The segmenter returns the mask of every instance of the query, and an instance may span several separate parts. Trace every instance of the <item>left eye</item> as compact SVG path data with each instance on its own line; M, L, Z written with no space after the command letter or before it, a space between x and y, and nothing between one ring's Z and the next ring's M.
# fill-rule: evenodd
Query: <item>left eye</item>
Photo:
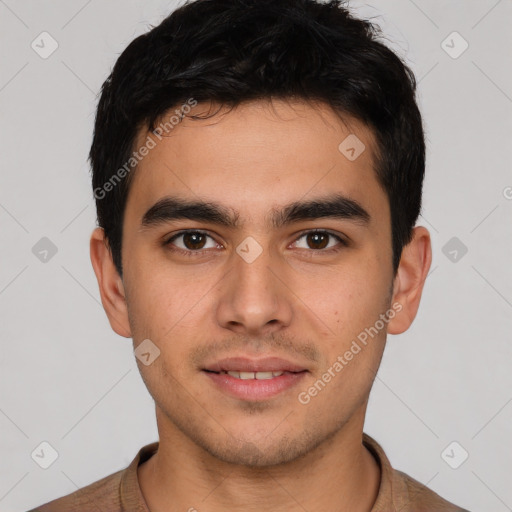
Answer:
M190 251L197 251L216 247L217 245L211 236L199 231L181 232L173 237L166 243L171 244L171 243L180 249ZM207 239L211 241L209 247Z
M344 241L340 237L328 232L322 231L315 231L311 232L307 232L300 236L294 244L295 246L300 248L320 250L325 249L329 249L335 246L339 243L344 245ZM305 246L300 247L299 241L303 239L305 240Z

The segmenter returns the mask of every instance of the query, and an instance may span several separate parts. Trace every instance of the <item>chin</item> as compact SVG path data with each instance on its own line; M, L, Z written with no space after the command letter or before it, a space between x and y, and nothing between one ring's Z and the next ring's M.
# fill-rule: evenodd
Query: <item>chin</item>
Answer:
M196 443L212 456L225 463L243 466L250 468L266 468L286 464L301 458L321 444L323 438L310 436L306 431L300 431L300 437L292 438L286 435L277 438L273 438L271 442L264 437L259 436L249 437L246 432L237 442L233 436L218 443L211 443L212 439L195 439Z

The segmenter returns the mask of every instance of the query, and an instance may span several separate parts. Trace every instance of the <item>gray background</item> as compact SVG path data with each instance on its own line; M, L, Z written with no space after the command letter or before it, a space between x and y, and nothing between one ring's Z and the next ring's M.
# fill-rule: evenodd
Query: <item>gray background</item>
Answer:
M127 466L141 446L157 439L153 403L138 373L130 341L113 334L103 311L89 256L88 241L96 220L86 157L90 143L97 92L118 55L132 39L160 21L177 3L169 1L113 0L40 1L0 0L0 96L1 134L0 215L2 258L0 269L1 358L0 363L0 511L19 512L68 493ZM365 430L384 446L393 464L449 499L472 510L500 512L512 509L511 467L512 381L511 363L512 301L512 174L511 170L512 74L510 63L512 11L511 0L450 1L384 0L368 6L353 2L356 14L374 17L396 50L409 62L419 79L419 99L426 124L429 152L422 224L431 229L434 258L417 321L406 334L391 337L372 394ZM47 469L40 468L30 455L45 440L58 452L58 459ZM32 41L47 52L52 42L38 35L45 30L58 42L58 49L45 60L31 48ZM34 247L45 236L58 248L44 263ZM469 459L453 470L463 459L464 449ZM470 47L459 56L466 40Z

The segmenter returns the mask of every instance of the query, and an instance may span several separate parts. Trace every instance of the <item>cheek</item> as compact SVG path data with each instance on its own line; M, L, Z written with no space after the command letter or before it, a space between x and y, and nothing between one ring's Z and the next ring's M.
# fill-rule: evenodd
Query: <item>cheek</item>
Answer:
M300 287L301 291L297 293L309 308L309 314L318 317L322 322L325 332L328 337L335 335L344 340L356 335L363 329L374 323L386 307L389 283L383 277L381 272L376 271L375 266L367 265L360 261L358 265L340 267L314 275L304 273Z
M201 284L188 282L176 277L163 276L154 270L148 273L148 279L144 280L144 272L137 273L140 279L129 308L130 319L135 345L146 339L150 339L159 350L159 356L149 367L139 363L139 368L145 382L152 395L163 392L162 400L171 398L171 394L166 398L165 387L174 382L177 387L173 387L172 396L176 397L183 392L179 383L187 382L196 370L189 364L191 350L200 342L207 340L208 331L204 329L215 302L213 293L205 295L205 290L209 290L211 286L203 288Z
M127 280L130 284L127 293L130 303L130 312L139 329L143 329L155 336L165 338L175 330L187 326L192 329L197 323L197 315L201 315L208 302L208 297L204 292L212 289L213 278L208 271L200 272L194 270L193 265L171 272L169 263L163 258L152 260L145 258L138 259L134 258L130 262L130 267L126 269ZM196 317L196 324L192 322Z

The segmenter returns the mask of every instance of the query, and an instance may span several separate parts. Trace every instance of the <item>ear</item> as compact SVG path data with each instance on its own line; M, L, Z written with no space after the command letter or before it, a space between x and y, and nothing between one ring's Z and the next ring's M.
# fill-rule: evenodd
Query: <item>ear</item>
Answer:
M90 255L93 268L98 282L102 303L112 328L119 335L127 338L131 337L131 331L128 318L128 313L125 296L125 292L122 280L114 264L108 241L102 228L96 228L91 235L90 244Z
M399 303L401 308L395 317L389 321L387 330L389 334L398 334L402 333L408 329L412 323L417 313L425 281L431 264L432 256L430 234L426 228L419 226L413 229L413 234L411 242L404 247L402 253L400 263L395 277L394 284L392 304Z

